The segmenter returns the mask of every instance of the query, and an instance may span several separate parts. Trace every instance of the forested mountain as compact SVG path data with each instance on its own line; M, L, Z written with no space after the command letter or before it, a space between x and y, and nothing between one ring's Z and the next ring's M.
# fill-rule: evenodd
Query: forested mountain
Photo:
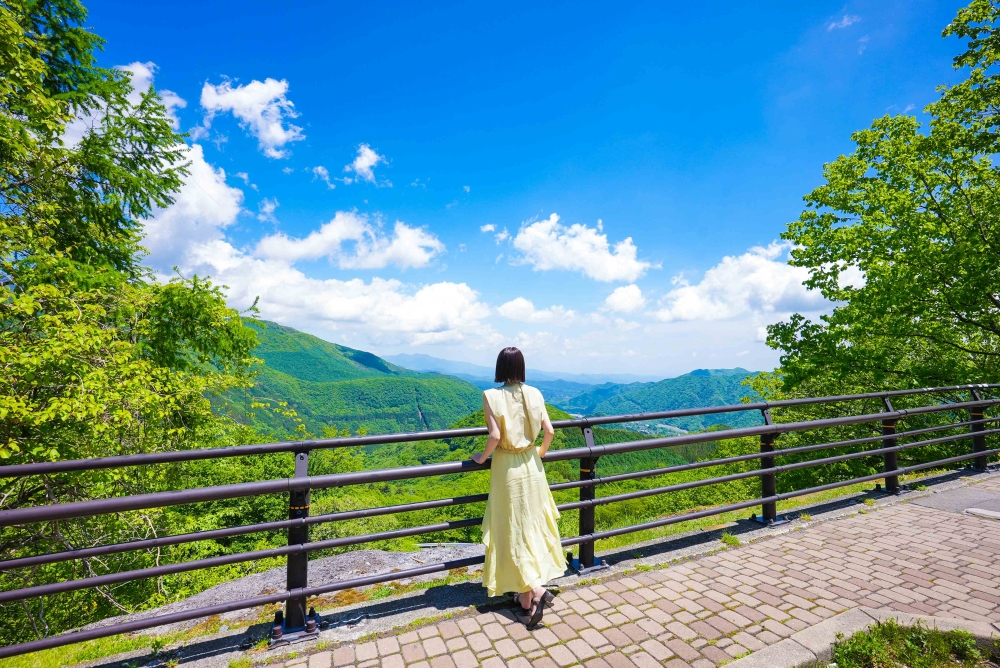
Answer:
M436 372L471 379L492 381L494 374L494 367L443 359L424 354L397 354L384 356L384 359L412 370ZM526 370L527 382L535 386L541 381L562 381L586 385L594 385L604 383L621 383L648 382L657 380L658 376L623 373L607 373L603 374L587 373L582 374L539 370L529 365Z
M563 402L555 401L556 405L571 413L589 415L609 415L659 411L740 403L741 397L757 395L752 389L742 384L745 378L756 373L740 368L728 369L699 369L687 374L653 383L603 384ZM705 429L715 425L724 425L735 428L760 424L759 414L752 412L678 418L641 427L650 431L673 431L672 427L688 431Z
M228 392L220 409L261 432L279 437L300 427L309 433L320 435L334 429L340 432L386 433L396 431L416 431L445 428L481 406L480 390L467 382L450 376L414 372L389 363L373 354L327 342L314 336L271 322L262 321L252 325L258 332L259 344L252 354L264 362L256 367L257 375L253 388Z

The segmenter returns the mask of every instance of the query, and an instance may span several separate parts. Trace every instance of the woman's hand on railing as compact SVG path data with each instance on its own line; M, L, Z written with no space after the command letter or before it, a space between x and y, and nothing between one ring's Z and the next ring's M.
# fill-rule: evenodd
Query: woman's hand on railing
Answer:
M484 453L476 453L471 456L472 461L478 464L483 464L487 460L488 456Z

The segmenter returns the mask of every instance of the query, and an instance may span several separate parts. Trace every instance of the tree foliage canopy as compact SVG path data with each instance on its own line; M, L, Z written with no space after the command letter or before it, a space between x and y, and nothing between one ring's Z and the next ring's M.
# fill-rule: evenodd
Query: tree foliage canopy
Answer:
M940 89L940 98L925 109L930 121L925 125L909 115L884 116L852 136L856 150L824 166L824 184L805 197L807 208L782 236L795 245L790 263L811 270L807 284L838 305L817 323L799 315L769 328L768 344L782 351L780 372L784 390L813 393L835 380L841 389L928 386L996 380L1000 369L1000 171L993 157L1000 152L1000 73L996 68L1000 52L1000 4L987 0L973 0L944 31L944 35L968 39L968 48L953 63L968 75L962 82ZM847 280L860 269L864 280Z

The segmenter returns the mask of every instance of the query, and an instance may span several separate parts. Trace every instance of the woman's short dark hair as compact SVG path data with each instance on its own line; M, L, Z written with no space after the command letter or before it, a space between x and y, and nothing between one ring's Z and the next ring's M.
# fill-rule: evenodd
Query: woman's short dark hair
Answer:
M519 349L515 347L506 347L499 353L496 364L495 378L494 382L501 383L521 383L525 382L525 364L523 355Z

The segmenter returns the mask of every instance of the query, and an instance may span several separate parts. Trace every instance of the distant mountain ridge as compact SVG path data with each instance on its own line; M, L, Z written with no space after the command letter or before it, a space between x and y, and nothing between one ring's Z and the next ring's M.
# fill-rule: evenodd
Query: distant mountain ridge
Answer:
M740 368L728 369L697 369L687 374L653 383L609 384L599 385L564 402L553 402L567 412L586 415L615 415L672 410L686 408L739 404L743 397L757 397L756 393L743 383L745 379L759 373ZM654 431L670 431L674 428L686 431L700 430L721 424L733 428L761 425L761 417L751 411L725 414L687 417L660 421L648 427Z
M384 356L384 359L397 365L417 371L433 372L492 381L495 371L493 367L443 359L424 354L399 354ZM594 385L611 382L620 383L649 382L659 380L658 376L647 376L632 374L584 374L543 371L529 367L526 371L529 383L560 380L589 385Z
M458 422L481 408L481 390L495 386L492 368L420 355L396 355L383 358L372 353L342 346L276 323L260 321L251 324L258 332L259 344L253 354L262 360L253 390L228 393L217 402L222 410L276 439L291 435L300 420L309 432L320 436L328 426L341 431L379 433L441 429ZM615 415L739 403L741 397L754 394L742 381L756 372L739 369L698 369L678 377L652 382L592 382L607 377L590 374L560 374L528 370L528 382L541 390L549 404L576 415ZM702 416L627 425L631 429L657 434L706 429L718 425L737 427L759 424L759 417L751 412ZM293 409L298 417L283 415L283 409ZM613 377L631 379L637 376L622 374ZM408 363L422 368L406 368Z

